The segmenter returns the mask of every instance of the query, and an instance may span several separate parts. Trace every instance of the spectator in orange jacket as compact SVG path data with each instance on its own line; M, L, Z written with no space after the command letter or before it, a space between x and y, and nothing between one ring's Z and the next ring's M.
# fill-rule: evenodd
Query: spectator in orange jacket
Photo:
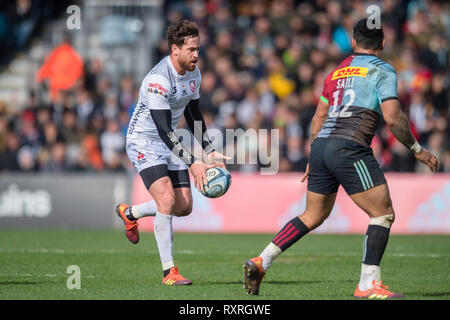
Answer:
M46 59L44 63L38 71L36 75L36 81L40 83L49 77L50 97L53 102L57 99L60 90L69 90L76 82L76 81L82 77L84 72L83 61L79 54L74 49L67 38L65 38L60 45L53 50Z

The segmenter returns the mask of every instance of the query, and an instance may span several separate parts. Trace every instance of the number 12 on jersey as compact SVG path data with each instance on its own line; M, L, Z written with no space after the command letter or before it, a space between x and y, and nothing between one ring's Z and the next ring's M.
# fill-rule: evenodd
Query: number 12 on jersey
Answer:
M328 116L332 118L339 117L349 117L353 114L351 113L353 112L347 111L348 109L353 103L355 99L355 93L353 89L346 89L344 92L344 97L349 96L349 100L340 111L337 111L338 107L338 105L339 95L341 90L337 90L333 92L333 104L330 111Z

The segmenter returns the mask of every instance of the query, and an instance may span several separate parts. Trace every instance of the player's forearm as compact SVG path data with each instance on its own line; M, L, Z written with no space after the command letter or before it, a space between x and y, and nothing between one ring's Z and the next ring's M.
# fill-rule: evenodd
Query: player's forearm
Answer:
M316 108L316 110L311 122L310 137L311 143L314 141L321 129L323 124L325 121L328 115L329 105L328 103L322 100L320 100Z
M399 112L399 114L387 123L389 128L393 134L403 145L409 149L417 142L411 131L408 120L406 116L403 112Z
M320 131L323 124L326 119L326 115L324 116L318 115L314 115L311 122L310 137L311 143L314 141Z
M197 99L195 100L191 100L185 109L184 114L187 123L190 130L199 143L201 144L204 151L208 154L216 150L215 149L211 141L206 132L207 130L206 124L204 120L203 116L200 111L199 104L199 100Z
M189 166L194 163L195 159L184 147L179 140L179 138L171 127L171 115L170 110L150 110L151 115L155 123L160 137L170 150L178 157L187 165Z
M411 131L407 116L405 114L402 110L399 101L396 99L390 99L385 101L380 105L383 115L385 121L387 125L391 131L398 141L413 152L417 154L421 152L422 148L415 138Z

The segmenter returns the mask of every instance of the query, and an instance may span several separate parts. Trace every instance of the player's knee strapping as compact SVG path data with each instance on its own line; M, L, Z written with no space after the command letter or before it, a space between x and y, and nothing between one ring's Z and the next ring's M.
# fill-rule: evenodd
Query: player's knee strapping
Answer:
M370 219L369 225L377 225L382 226L386 228L390 228L393 223L395 218L394 214L388 214L386 215L381 216L377 217L374 217Z
M389 214L383 216L371 218L365 237L364 242L364 250L363 263L369 265L379 265L387 244L389 237L390 228L394 220L394 214Z

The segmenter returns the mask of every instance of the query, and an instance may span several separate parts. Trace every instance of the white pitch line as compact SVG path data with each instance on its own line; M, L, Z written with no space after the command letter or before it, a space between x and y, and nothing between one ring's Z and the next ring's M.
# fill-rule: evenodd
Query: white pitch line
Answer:
M0 277L38 277L55 278L59 277L63 278L67 278L69 276L66 274L32 274L26 273L22 274L20 273L16 273L10 274L0 273ZM89 275L83 275L82 273L81 277L84 278L98 278L101 276Z
M48 254L122 254L135 253L131 251L108 249L95 250L83 249L72 250L60 249L34 248L36 249L24 248L0 248L0 252L25 253ZM287 252L282 255L287 256L326 256L337 257L341 256L343 257L348 256L350 257L362 255L358 252L322 252L313 254L302 252ZM424 254L416 253L409 253L400 252L396 253L386 253L385 256L398 257L427 258L440 258L446 256L436 253L428 253ZM217 254L217 251L199 250L175 250L175 253L192 255L197 254ZM230 250L228 251L222 251L221 254L244 255L251 255L255 252L234 250ZM158 254L158 250L148 250L139 253L154 254Z
M0 248L0 252L27 253L33 253L42 254L40 253L49 254L122 254L133 253L130 251L121 250L107 249L98 250L82 249L73 250L59 249L55 249L37 248L33 249L29 248ZM155 253L158 251L146 251L146 253Z
M290 253L285 253L282 255L287 256L332 256L330 257L337 256L361 256L361 253L343 252L323 252L314 254L304 253L292 252ZM386 253L386 256L399 257L430 258L438 258L443 257L439 254L435 253L422 254L410 253ZM174 251L180 254L213 254L218 252L210 251L204 251L182 250ZM248 251L241 251L234 250L230 251L221 252L224 254L234 254L238 255L247 254L253 254Z

